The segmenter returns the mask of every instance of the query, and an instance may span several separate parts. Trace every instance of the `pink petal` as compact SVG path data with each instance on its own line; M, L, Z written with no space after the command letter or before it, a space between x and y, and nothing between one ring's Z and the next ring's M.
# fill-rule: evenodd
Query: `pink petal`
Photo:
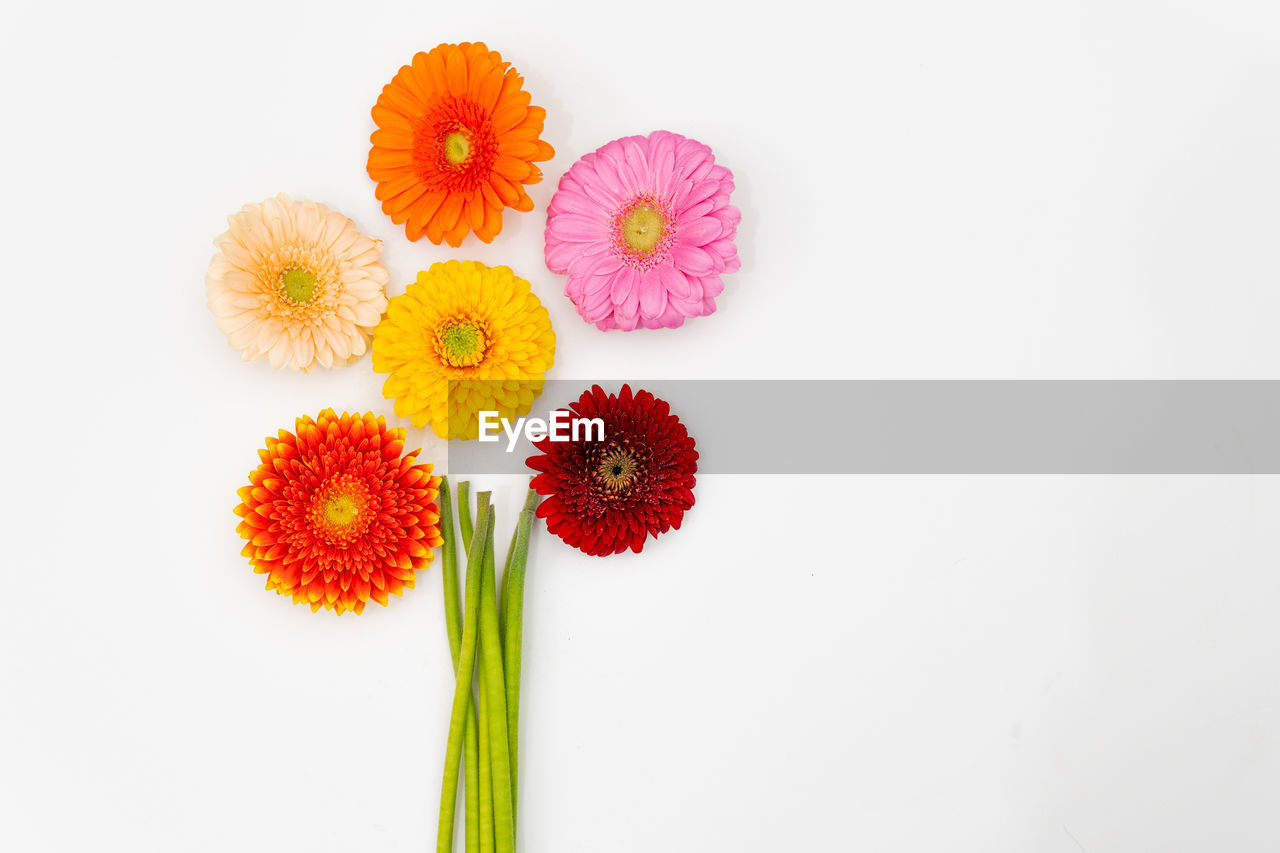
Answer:
M735 229L741 220L741 213L739 209L731 205L724 205L715 210L712 214L727 226L730 226Z
M612 196L619 198L626 194L627 190L622 179L614 165L603 157L596 156L592 165L599 182ZM583 180L584 188L592 187L595 182L588 180Z
M583 275L586 270L586 265L598 259L604 254L610 254L610 245L602 241L596 241L591 243L581 244L574 244L578 251L568 264L568 273L572 276Z
M583 255L580 263L570 263L570 270L572 274L587 276L602 276L609 275L619 270L623 265L621 258L606 247L601 253Z
M693 246L703 246L715 240L721 235L722 227L719 221L710 217L702 217L691 222L680 230L678 238L682 244Z
M698 276L710 273L715 269L715 264L710 254L698 247L683 245L677 245L673 252L673 259L677 268L689 274Z
M722 184L728 184L727 190L732 190L732 173L726 168L718 164L713 166L707 176L708 179L716 181Z
M682 325L685 319L685 315L673 304L669 304L663 315L657 319L662 328L677 328Z
M560 240L555 237L548 228L545 256L547 266L551 271L562 274L566 272L570 262L580 251L580 244Z
M691 292L690 284L685 274L670 264L665 264L657 268L664 288L669 294L681 298L687 298Z
M691 206L685 203L686 198L693 187L693 183L686 180L682 180L674 183L671 194L671 199L670 203L672 208L679 213Z
M708 179L714 166L714 162L708 148L707 158L691 170L689 174L689 179L695 182L703 181ZM712 181L712 183L718 183L718 181Z
M702 316L703 312L703 300L700 298L696 300L672 300L671 303L683 316L690 317Z
M611 175L619 188L619 194L626 197L637 191L628 167L625 161L625 154L620 143L614 143L604 147L598 152L599 156L596 167L598 173L604 174L604 167L608 167L611 171Z
M678 209L682 212L692 207L705 199L711 198L719 189L719 183L712 181L704 181L694 184L692 188L682 202L682 207Z
M603 283L578 303L580 311L585 318L593 323L613 312L613 306L610 296L610 288L606 279L600 279Z
M641 274L635 270L631 270L633 276L632 285L628 291L625 300L621 303L616 302L619 314L625 317L636 317L639 311Z
M607 215L618 206L623 194L619 183L614 174L614 182L618 185L616 189L609 184L594 168L589 171L585 171L582 183L579 189L589 200L591 204L599 213Z
M576 189L570 189L563 186L557 192L548 208L548 214L573 213L590 214L597 206L586 196Z
M638 312L632 311L632 313L627 314L620 308L618 312L613 315L619 329L625 331L630 331L636 328L638 324L639 318Z
M622 305L635 293L638 299L638 276L636 270L630 267L624 267L612 276L610 287L611 299L614 305Z
M731 239L726 238L722 238L702 247L707 250L714 253L726 261L736 257L736 248Z
M690 286L690 295L683 301L690 304L700 304L704 295L704 279L700 277L688 276L687 279Z
M661 196L665 195L674 177L676 143L672 134L660 131L650 135L649 158L655 193Z
M664 311L666 307L666 291L663 285L661 275L658 269L649 269L644 272L640 284L640 310L642 315L646 317L655 317Z
M705 199L682 212L679 217L683 220L691 220L705 216L712 215L715 209L715 204L713 199Z
M686 139L677 147L676 168L677 174L687 178L691 173L711 157L710 149L693 140Z
M624 142L623 149L626 165L631 175L634 188L641 191L652 188L654 183L645 154L638 143L633 139L629 139Z
M607 226L603 218L589 218L575 214L564 214L550 218L547 229L552 232L560 239L579 243L603 240L607 235Z

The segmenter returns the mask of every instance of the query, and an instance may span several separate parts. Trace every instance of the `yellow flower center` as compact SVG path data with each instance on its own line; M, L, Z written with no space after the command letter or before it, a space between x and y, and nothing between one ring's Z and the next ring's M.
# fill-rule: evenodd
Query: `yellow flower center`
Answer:
M638 253L647 253L653 250L663 235L665 222L661 213L652 206L645 204L637 207L624 218L622 225L623 240L630 249Z
M286 269L281 275L280 280L287 297L295 303L303 303L309 301L314 295L316 288L316 276L309 270L301 267Z
M624 449L613 449L604 455L597 467L596 474L598 480L608 491L615 491L623 489L630 485L635 480L639 467L634 457Z
M443 153L447 161L454 165L461 165L469 158L471 147L470 140L467 134L461 131L453 131L446 135L443 145Z
M486 354L488 342L482 328L471 320L454 320L445 325L437 335L440 352L445 362L451 367L470 367L480 363Z
M313 496L309 514L313 532L323 542L341 547L347 547L365 534L377 515L378 502L371 497L367 487L354 475L348 473L336 476L319 488Z
M325 518L330 524L340 527L346 527L355 522L359 514L359 505L349 494L338 494L327 501L324 507Z

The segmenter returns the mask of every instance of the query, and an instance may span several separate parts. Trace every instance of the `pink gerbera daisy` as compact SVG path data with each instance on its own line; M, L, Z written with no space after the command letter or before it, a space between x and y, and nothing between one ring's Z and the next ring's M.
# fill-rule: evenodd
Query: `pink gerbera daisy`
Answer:
M716 164L710 147L672 132L658 131L646 136L634 136L612 141L576 162L563 176L548 209L545 256L551 271L569 275L565 290L583 318L601 329L676 328L688 317L708 315L715 311L715 297L724 289L720 273L736 271L740 265L733 240L741 215L728 201L734 186L730 170Z

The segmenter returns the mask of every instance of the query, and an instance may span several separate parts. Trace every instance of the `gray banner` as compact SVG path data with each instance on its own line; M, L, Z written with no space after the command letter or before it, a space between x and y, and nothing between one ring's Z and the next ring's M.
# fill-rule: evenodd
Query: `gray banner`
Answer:
M1280 381L771 381L653 380L629 382L633 390L644 389L667 401L697 442L700 474L1107 475L1200 474L1280 474ZM527 474L526 458L535 452L523 436L510 453L505 434L498 442L454 441L449 444L449 470L465 474ZM623 382L548 380L529 416L546 419L551 408L564 408L594 384L615 393Z

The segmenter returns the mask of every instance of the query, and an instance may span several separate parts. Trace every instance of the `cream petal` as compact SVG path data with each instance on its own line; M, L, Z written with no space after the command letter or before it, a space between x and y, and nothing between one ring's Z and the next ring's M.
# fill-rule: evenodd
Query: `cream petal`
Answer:
M222 330L227 333L230 344L238 350L245 350L256 349L253 345L260 331L259 325L262 321L252 315L249 315L249 322L239 328L229 332L225 329Z
M332 349L324 335L322 329L318 328L309 330L311 335L317 361L323 366L327 368L332 367L334 362Z
M314 202L306 202L299 206L297 214L297 234L301 242L316 246L324 214L321 205Z
M306 367L312 363L315 355L315 350L310 333L303 333L296 337L293 344L293 352L296 364Z
M281 334L276 340L268 352L268 358L273 368L282 368L289 360L291 345L291 338L286 334Z
M362 302L353 306L356 324L360 326L373 326L377 324L380 319L380 312L376 311L370 303L366 302Z
M244 343L234 344L239 348L246 345L256 337L256 330L255 323L259 321L256 312L244 312L236 314L216 317L218 329L231 338L237 335Z
M270 352L274 345L284 336L284 332L278 322L272 319L266 318L258 328L258 334L253 343L253 348L264 354Z
M332 251L338 254L345 254L350 247L354 245L360 234L348 218L339 213L331 211L328 215L326 225L326 234L328 238L327 247Z
M238 242L229 240L222 243L219 248L229 264L244 270L256 269L261 259Z

